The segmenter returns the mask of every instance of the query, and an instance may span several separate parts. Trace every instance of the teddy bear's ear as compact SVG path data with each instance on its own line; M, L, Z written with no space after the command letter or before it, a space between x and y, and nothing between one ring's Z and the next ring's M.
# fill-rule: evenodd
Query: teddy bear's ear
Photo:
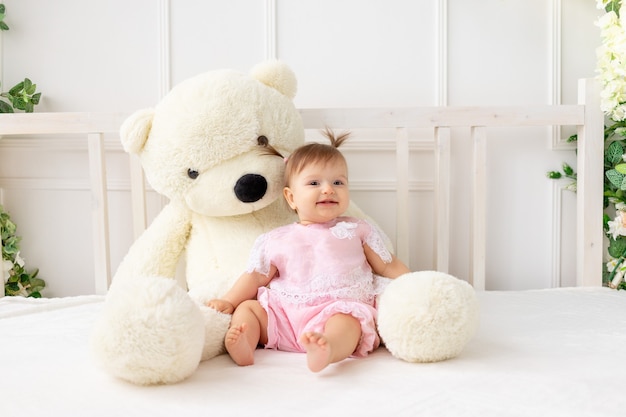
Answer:
M153 108L147 109L139 110L129 116L123 123L120 128L120 137L124 150L129 153L139 153L143 148L150 132L155 111Z
M283 62L276 60L269 60L256 65L250 72L251 76L261 82L277 90L291 99L295 97L297 89L297 81L294 72Z

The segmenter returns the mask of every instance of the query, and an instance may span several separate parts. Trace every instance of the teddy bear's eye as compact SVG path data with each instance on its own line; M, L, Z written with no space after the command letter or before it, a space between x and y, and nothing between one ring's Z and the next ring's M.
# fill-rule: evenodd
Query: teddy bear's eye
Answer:
M190 168L187 172L188 177L192 179L196 179L199 175L199 172L195 170Z
M269 141L267 137L263 135L262 135L258 137L257 140L258 145L266 147L269 143Z

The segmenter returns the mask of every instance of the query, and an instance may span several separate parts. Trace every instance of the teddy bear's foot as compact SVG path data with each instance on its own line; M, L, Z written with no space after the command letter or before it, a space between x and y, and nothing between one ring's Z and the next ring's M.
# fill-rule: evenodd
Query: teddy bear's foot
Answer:
M476 331L479 318L478 303L475 292L471 285L450 275L434 271L420 271L406 274L391 281L382 294L379 301L378 330L388 350L397 358L411 362L434 362L453 358L459 354Z
M195 371L201 359L204 345L205 329L204 317L197 305L179 285L172 279L158 277L135 277L114 282L108 294L103 310L94 330L91 341L92 350L96 358L107 371L115 376L133 383L142 385L155 384L168 384L183 380Z

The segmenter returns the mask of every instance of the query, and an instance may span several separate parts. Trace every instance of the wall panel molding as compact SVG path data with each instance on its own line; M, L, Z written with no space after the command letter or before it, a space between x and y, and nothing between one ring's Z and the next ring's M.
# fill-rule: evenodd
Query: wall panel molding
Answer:
M54 152L58 153L68 151L72 152L81 151L87 152L88 148L87 139L82 137L78 138L47 138L43 139L39 138L22 138L3 138L0 142L0 149L7 151L11 149L21 149L40 150L43 152ZM116 138L114 139L104 139L104 147L107 152L125 153L120 140Z
M80 178L71 178L63 179L38 177L40 178L0 178L0 188L6 191L8 190L51 191L74 191L89 192L91 189L89 178L82 179ZM107 179L107 191L130 191L130 181L118 179Z
M88 178L53 178L40 177L36 178L0 178L0 190L58 191L77 191L86 192L90 191L90 183ZM396 181L375 180L363 181L355 180L350 182L350 187L351 191L395 192L397 187ZM107 179L107 190L118 192L130 192L130 180L122 179ZM434 191L434 183L431 181L409 181L409 190L412 192L430 192ZM146 186L148 192L154 191L147 183Z
M158 95L160 101L171 89L171 45L170 41L171 37L170 16L170 0L158 0L158 22L159 40L158 44L159 48L159 78Z
M562 181L553 181L552 188L552 216L551 245L552 252L551 261L551 280L550 284L552 288L557 288L561 286L562 282L562 274L561 270L562 258L562 210L563 192L572 192L567 189L567 184Z
M341 149L346 151L375 152L389 152L391 153L396 151L396 142L388 141L375 141L361 142L357 143L348 141L346 143L342 144ZM434 142L430 141L409 141L408 145L411 152L434 152L435 146Z
M554 105L558 105L562 104L562 13L562 0L551 0L550 29L550 104ZM576 148L575 144L567 142L567 138L562 138L562 126L553 126L551 130L549 149L554 150L572 150Z
M266 60L277 59L277 33L276 10L276 0L265 0L265 48L264 55Z
M441 106L447 106L448 102L448 35L448 7L447 0L438 0L437 15L437 85L437 96L436 105Z

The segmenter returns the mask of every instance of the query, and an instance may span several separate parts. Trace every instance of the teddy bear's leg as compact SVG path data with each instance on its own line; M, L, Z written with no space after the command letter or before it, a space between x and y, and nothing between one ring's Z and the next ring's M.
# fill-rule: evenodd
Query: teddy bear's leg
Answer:
M95 357L107 371L117 377L139 385L174 383L183 380L195 371L202 357L206 332L205 317L198 306L174 280L160 277L135 277L131 279L115 281L110 289L100 317L92 334L91 345Z
M378 329L385 346L397 358L411 362L434 362L452 358L458 355L473 336L477 328L479 318L478 303L474 289L466 282L447 274L434 271L421 271L406 274L391 281L387 286L379 300Z

